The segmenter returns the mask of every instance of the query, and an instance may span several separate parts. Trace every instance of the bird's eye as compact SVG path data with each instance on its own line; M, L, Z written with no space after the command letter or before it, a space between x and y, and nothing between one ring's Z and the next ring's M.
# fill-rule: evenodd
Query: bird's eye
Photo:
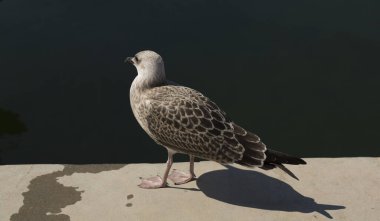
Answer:
M138 64L139 60L137 56L135 56L135 59Z

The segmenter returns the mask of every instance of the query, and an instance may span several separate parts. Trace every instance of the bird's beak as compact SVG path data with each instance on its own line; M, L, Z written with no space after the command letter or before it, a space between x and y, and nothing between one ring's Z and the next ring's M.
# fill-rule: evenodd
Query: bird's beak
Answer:
M124 63L129 63L134 64L133 59L133 57L127 57L124 61Z

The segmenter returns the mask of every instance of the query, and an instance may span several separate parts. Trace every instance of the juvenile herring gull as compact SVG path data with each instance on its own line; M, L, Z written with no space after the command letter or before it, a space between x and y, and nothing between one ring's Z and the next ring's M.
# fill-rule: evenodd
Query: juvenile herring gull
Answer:
M222 164L228 164L235 163L249 167L258 167L266 170L278 167L294 178L298 178L282 164L307 164L302 159L269 149L265 145L257 135L241 127L234 122L211 100L196 90L166 80L163 58L158 54L149 50L139 52L133 57L128 57L125 61L134 65L138 73L133 82L130 89L130 100L133 113L140 125L153 140L167 149L168 153L167 166L163 178L159 176L144 178L139 186L143 188L159 188L167 186L168 178L176 184L183 184L195 179L194 168L194 157L215 161ZM189 154L190 160L189 173L175 170L169 175L175 153Z

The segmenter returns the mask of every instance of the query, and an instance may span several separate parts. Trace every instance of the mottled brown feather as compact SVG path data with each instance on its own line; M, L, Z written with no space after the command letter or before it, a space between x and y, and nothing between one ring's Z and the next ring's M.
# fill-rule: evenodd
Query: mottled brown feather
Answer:
M194 155L201 158L217 161L221 163L231 163L241 159L245 150L238 138L239 135L234 132L234 124L216 104L200 93L190 88L179 86L168 85L150 89L145 95L146 101L141 109L145 109L149 133L156 142L178 152Z

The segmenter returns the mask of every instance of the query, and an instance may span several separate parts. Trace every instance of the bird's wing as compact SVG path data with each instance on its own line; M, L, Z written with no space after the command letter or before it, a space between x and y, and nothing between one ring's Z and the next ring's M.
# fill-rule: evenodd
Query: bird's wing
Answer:
M148 128L153 139L158 143L179 152L190 154L199 157L216 161L222 163L231 163L243 157L244 147L239 141L234 126L235 125L217 105L199 92L186 87L170 85L153 88L146 95L145 108L148 112L147 116Z

